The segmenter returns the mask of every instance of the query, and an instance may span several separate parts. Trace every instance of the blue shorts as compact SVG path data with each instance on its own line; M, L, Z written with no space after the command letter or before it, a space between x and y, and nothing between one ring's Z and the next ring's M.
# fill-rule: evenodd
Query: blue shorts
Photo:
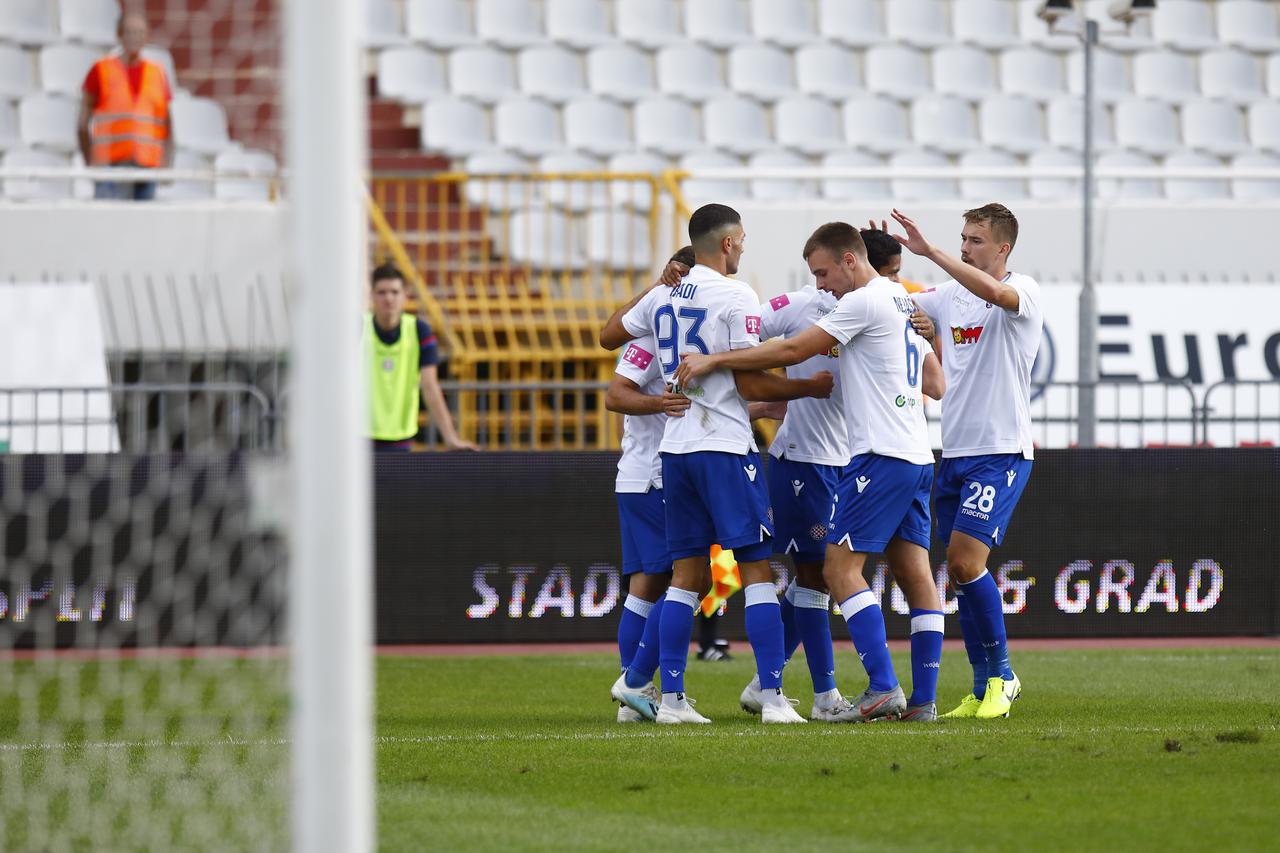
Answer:
M848 547L853 551L872 554L883 552L892 539L897 538L928 548L930 541L929 497L934 465L917 465L900 459L872 454L862 454L854 457L845 469L837 486L830 512L828 543Z
M825 556L827 529L833 495L843 469L839 467L775 458L770 460L767 475L770 502L775 526L774 553L791 554L796 563L823 563Z
M663 489L651 488L647 493L617 493L623 559L622 574L626 576L639 572L646 574L660 574L672 571L672 560L667 546Z
M759 455L754 452L743 455L714 451L699 451L685 454L661 453L666 512L667 539L673 560L696 556L708 556L712 543L733 551L738 562L751 562L769 557L772 552L772 529L765 478Z
M944 543L948 543L954 529L995 546L1002 542L1014 510L1030 477L1032 462L1015 453L943 459L939 467L936 486L935 507L938 523L937 537Z

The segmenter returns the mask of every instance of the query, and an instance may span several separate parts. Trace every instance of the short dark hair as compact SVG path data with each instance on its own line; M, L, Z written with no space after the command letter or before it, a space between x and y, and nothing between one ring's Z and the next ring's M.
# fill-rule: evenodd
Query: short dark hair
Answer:
M696 264L695 252L692 246L688 245L681 248L672 256L670 260L691 268Z
M403 275L398 268L393 263L387 262L375 267L371 275L371 289L374 289L380 281L393 280L400 280L403 286L405 280Z
M741 215L735 210L725 205L712 203L698 208L691 216L688 227L688 231L691 243L695 245L701 240L727 226L741 223Z
M803 257L806 261L815 250L822 249L828 251L834 259L839 259L846 253L851 253L860 258L867 258L867 249L857 229L845 222L831 222L818 227L804 244Z
M988 225L994 238L1000 242L1009 242L1011 251L1016 244L1019 228L1016 216L1005 205L997 203L990 203L980 207L966 211L963 215L966 223L976 223Z
M878 272L888 265L893 258L900 255L902 250L901 244L889 234L878 229L863 229L860 234L862 240L865 246L869 264Z

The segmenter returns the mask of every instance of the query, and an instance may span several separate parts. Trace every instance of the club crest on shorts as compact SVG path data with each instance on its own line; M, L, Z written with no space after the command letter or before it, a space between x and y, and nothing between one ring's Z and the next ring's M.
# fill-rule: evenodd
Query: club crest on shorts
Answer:
M828 532L826 526L822 524L815 524L810 528L809 535L815 541L821 541L825 540Z

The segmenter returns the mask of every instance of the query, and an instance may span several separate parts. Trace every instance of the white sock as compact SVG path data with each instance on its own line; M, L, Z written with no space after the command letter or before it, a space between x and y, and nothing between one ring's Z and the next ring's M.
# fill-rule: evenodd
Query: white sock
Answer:
M671 708L679 708L685 706L685 695L682 693L662 693L662 705Z
M775 690L767 690L763 691L763 704L775 707L786 706L790 704L780 688Z
M837 688L814 695L814 705L821 708L827 708L832 706L842 696Z

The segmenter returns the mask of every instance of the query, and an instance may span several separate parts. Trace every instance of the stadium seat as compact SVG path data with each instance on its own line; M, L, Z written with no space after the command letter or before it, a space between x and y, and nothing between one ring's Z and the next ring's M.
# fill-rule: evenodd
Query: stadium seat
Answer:
M117 30L120 13L120 6L117 0L59 0L59 28L63 37L74 42L102 47L114 46L118 40Z
M646 52L627 44L615 44L593 48L587 55L587 81L589 89L596 94L613 98L620 101L631 102L653 94L655 90L654 73L650 58Z
M896 0L885 4L886 30L889 40L915 47L929 49L953 43L953 38L948 28L944 5L940 0Z
M423 103L432 98L444 95L447 91L444 59L439 55L417 47L408 46L388 48L378 52L377 61L377 88L380 96L408 103Z
M929 76L926 54L910 48L891 44L882 44L868 49L864 55L865 76L867 89L871 92L906 101L932 93L932 86Z
M1072 200L1079 199L1081 194L1080 180L1072 178L1032 177L1029 181L1029 194L1031 198L1039 200ZM1044 168L1082 167L1080 154L1051 148L1044 148L1030 155L1027 165L1031 167Z
M973 108L967 101L949 96L930 96L917 99L910 106L912 133L915 143L937 151L954 154L969 150L978 144Z
M3 197L12 201L34 201L67 199L72 197L72 181L65 179L37 178L28 179L14 178L6 178L3 182ZM7 169L32 168L65 168L71 165L66 156L47 151L22 149L7 151L0 161L0 165Z
M1223 200L1231 197L1230 187L1227 180L1206 180L1167 178L1164 183L1164 194L1167 199L1175 201L1189 201L1193 202ZM1176 152L1164 159L1164 166L1169 169L1183 168L1188 169L1222 168L1222 161L1217 157L1193 151Z
M840 99L864 92L861 70L852 51L838 45L818 43L796 50L796 85L802 93L829 99Z
M12 103L6 100L0 100L0 151L15 149L21 146L21 141L17 111Z
M1151 100L1133 99L1119 102L1115 109L1115 123L1116 141L1121 146L1148 154L1161 155L1167 154L1181 147L1177 121L1174 110L1170 105Z
M614 181L610 183L611 198L613 202L641 211L648 212L652 206L654 193L652 184L644 179L635 181ZM612 156L607 165L608 171L614 173L642 173L657 174L669 168L670 164L666 158L643 152L628 152Z
M846 148L838 107L828 101L807 97L793 97L778 102L774 107L775 136L779 144L808 155L818 155Z
M406 28L408 36L413 40L436 48L452 48L473 46L478 43L472 18L472 3L467 0L406 0Z
M585 50L610 43L615 39L610 28L608 13L602 0L547 0L545 9L547 34L552 40L580 50Z
M580 271L586 268L587 262L581 239L575 239L575 229L565 213L552 209L545 210L517 211L511 214L507 233L511 242L507 248L512 261L519 264L529 264L538 269L548 269Z
M54 44L40 49L39 60L41 87L46 93L64 95L79 98L82 91L86 76L103 54L99 49L71 44Z
M1141 97L1155 98L1175 104L1199 96L1200 92L1193 61L1190 56L1169 51L1153 51L1135 55L1133 59L1133 73L1134 93Z
M593 210L587 217L587 232L586 255L592 264L613 270L636 270L649 268L653 262L650 224L647 216L610 210Z
M1269 57L1267 61L1265 74L1267 83L1267 90L1271 97L1276 98L1280 98L1280 53Z
M710 179L699 178L695 176L685 180L683 186L685 197L694 205L711 201L721 201L746 198L748 194L747 182L743 179L714 178ZM688 154L681 158L679 165L680 169L696 173L697 169L715 169L742 168L742 161L720 151L703 151Z
M894 178L891 180L892 198L897 199L924 201L942 199L955 199L959 193L955 180L944 178ZM909 151L896 152L889 158L890 166L894 168L915 168L944 167L950 165L950 161L945 156L929 151Z
M1117 28L1110 17L1109 8L1113 0L1087 0L1084 7L1087 16L1100 23L1101 39L1109 50L1125 53L1154 49L1157 45L1152 33L1150 17L1140 17L1122 28Z
M750 181L750 189L752 197L758 200L810 200L816 197L818 190L817 184L815 180L793 178L779 179L757 178ZM755 170L804 168L810 165L808 161L799 155L785 151L767 151L751 156L748 161L748 168Z
M758 43L750 29L748 12L744 0L699 0L685 3L685 33L691 40L720 49L731 48L740 45Z
M1159 180L1152 178L1099 178L1096 183L1097 196L1102 199L1158 199L1163 197ZM1099 157L1096 163L1097 169L1118 168L1153 168L1157 165L1151 157L1132 151L1119 150L1106 153Z
M278 167L273 157L266 152L232 147L215 158L215 169L220 172L231 170L245 172L260 178L245 178L219 177L216 182L215 197L220 200L235 201L252 201L267 202L271 199L270 178L277 173Z
M1107 50L1096 50L1094 54L1094 90L1097 100L1104 103L1110 103L1133 96L1133 89L1129 79L1128 67L1124 57L1117 53ZM1078 97L1084 97L1084 73L1083 52L1076 52L1067 55L1067 85L1069 94Z
M55 5L47 0L4 0L0 5L0 40L27 46L42 46L60 41L60 37L55 27L54 14Z
M537 185L531 182L485 179L485 173L515 175L530 173L530 165L528 161L509 152L494 150L468 156L464 162L464 170L474 176L464 184L463 193L468 203L475 206L512 210L526 208L538 198Z
M78 149L77 126L79 102L68 98L37 93L23 98L18 105L20 134L24 145L68 154Z
M513 92L516 87L515 63L510 53L488 47L459 48L449 53L448 70L451 91L455 95L474 99L486 103L494 103Z
M993 200L1005 201L1027 198L1026 180L1018 178L980 177L966 177L961 179L960 190L962 198L977 204ZM959 165L965 169L1010 169L1019 166L1017 158L1004 152L987 150L974 150L966 153L960 157Z
M705 140L712 146L734 154L747 155L770 149L775 146L764 109L759 104L738 96L728 96L707 101L703 107L703 123Z
M1080 23L1076 14L1070 13L1062 17L1051 34L1047 24L1039 18L1038 12L1043 0L1019 0L1018 7L1019 32L1023 41L1038 46L1057 51L1071 51L1079 49L1080 41L1076 33L1080 32Z
M1187 147L1221 156L1228 156L1247 152L1251 147L1246 136L1243 113L1238 106L1223 101L1207 100L1195 100L1183 104L1181 108L1182 128L1182 138Z
M934 51L932 55L933 90L939 94L952 95L977 101L998 91L994 64L990 55L986 50L963 46L948 46Z
M740 95L764 102L772 102L796 92L794 69L789 53L769 45L754 44L735 47L728 52L728 76L730 87Z
M1222 43L1261 53L1271 53L1280 51L1280 34L1278 30L1277 11L1274 4L1249 0L1219 0L1216 4L1216 20L1219 39Z
M1237 199L1252 201L1273 201L1280 200L1280 180L1237 179L1232 180L1232 196ZM1237 157L1231 162L1233 167L1243 169L1257 168L1268 169L1280 169L1280 158L1274 155L1258 153L1249 153Z
M484 109L473 102L460 99L446 98L429 101L424 108L421 129L422 147L427 150L454 156L463 156L487 150L492 147L487 115Z
M542 183L541 188L546 201L553 206L575 212L581 212L593 208L609 207L608 188L604 181L573 180L569 181L548 181ZM545 174L603 173L603 162L575 151L547 154L538 160L538 171Z
M560 103L585 94L586 88L582 63L578 54L568 49L552 45L543 44L520 51L517 60L518 77L521 91L529 95Z
M564 106L564 125L566 142L575 149L598 156L607 156L632 150L635 146L628 121L629 115L627 109L614 102L600 98L586 97L571 101Z
M1200 89L1206 97L1221 98L1244 104L1267 97L1263 85L1261 62L1251 54L1233 50L1216 50L1201 55L1199 60L1200 70Z
M364 42L368 47L379 48L402 44L405 40L396 4L391 0L362 0L365 10L365 21Z
M214 183L206 180L179 180L159 185L156 190L157 199L165 201L198 201L209 200L214 197ZM173 165L174 170L192 172L211 172L211 159L193 151L179 148L174 150Z
M540 156L564 149L564 139L558 110L546 103L519 97L503 101L496 105L493 116L495 141L499 147L506 148L528 156Z
M1156 41L1162 45L1184 51L1197 52L1217 46L1211 5L1203 0L1159 0L1152 16L1152 32Z
M1046 109L1046 125L1049 145L1079 153L1083 147L1083 133L1084 111L1083 103L1077 98L1065 97L1050 102ZM1101 103L1095 105L1094 114L1094 142L1095 150L1103 150L1114 146L1115 140L1111 115Z
M36 88L34 71L30 56L21 48L0 43L0 98L18 99L34 92Z
M798 48L816 41L818 37L812 7L808 0L749 0L752 30L758 39L790 48Z
M175 143L182 147L207 155L216 155L227 149L232 143L229 135L226 115L218 101L204 98L175 98L171 105L171 113L174 126Z
M615 0L615 26L618 37L651 50L656 50L677 45L685 40L676 5L673 0Z
M1016 46L1020 41L1017 34L1013 11L1007 0L952 0L952 19L956 39L960 42L990 49L998 49Z
M1248 108L1249 138L1255 147L1280 154L1280 103L1274 100L1258 101Z
M822 37L846 46L862 48L884 43L886 37L885 28L880 6L873 0L819 0L819 26Z
M696 109L686 102L675 98L656 97L640 101L635 105L633 120L637 147L671 157L676 157L705 148Z
M715 54L704 46L691 44L663 48L657 52L657 74L659 91L699 102L725 93L725 88L719 62Z
M1000 54L1001 89L1007 94L1021 95L1041 100L1049 100L1062 94L1065 90L1062 60L1057 54L1044 50L1032 48L1006 50Z
M1046 143L1041 110L1037 103L1028 99L1015 96L995 96L982 102L979 112L979 126L983 142L992 147L1017 154L1029 154L1042 148Z
M913 144L908 128L907 110L900 104L882 97L864 96L845 101L842 110L843 125L846 140L854 148L882 154L889 154Z
M821 189L822 197L831 200L881 200L890 196L889 182L883 179L830 177L821 180ZM883 158L863 152L846 150L832 153L823 158L822 165L825 170L848 168L868 168L882 172L885 165Z
M532 0L475 0L475 18L477 35L482 41L508 49L518 49L540 44L544 38L538 7Z

